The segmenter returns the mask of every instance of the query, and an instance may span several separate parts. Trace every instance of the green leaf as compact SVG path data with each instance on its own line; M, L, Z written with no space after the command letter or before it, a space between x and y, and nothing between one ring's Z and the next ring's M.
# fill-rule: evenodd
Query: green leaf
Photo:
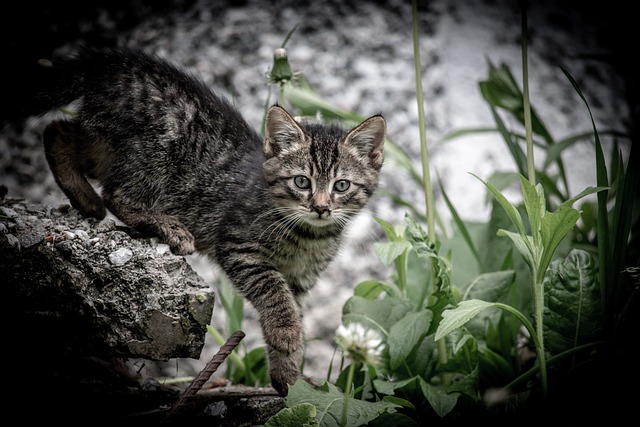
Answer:
M410 409L415 409L415 406L410 401L394 396L386 395L388 396L384 396L382 400Z
M480 83L483 95L490 104L501 108L509 113L520 123L524 126L524 98L521 90L514 78L508 66L502 63L498 68L489 61L489 76L487 80ZM538 135L544 138L547 143L551 143L552 139L548 131L538 116L534 108L531 106L531 123L533 132Z
M449 198L445 190L441 180L438 180L441 192L444 200L448 207L454 221L463 238L475 259L477 263L480 263L480 258L473 242L471 238L470 234L464 221L460 217L458 213Z
M385 380L377 379L373 381L376 391L381 394L388 395L394 395L397 390L403 390L407 391L406 395L410 395L413 393L409 393L415 388L417 388L417 380L421 377L417 376L408 379L397 381L389 381Z
M455 393L449 393L443 389L432 385L420 377L419 382L423 393L436 413L441 417L443 417L449 413L455 406L461 393L453 392Z
M404 226L396 226L380 218L374 217L375 221L379 223L389 240L392 241L404 240Z
M390 362L390 366L392 370L398 369L406 360L411 352L427 334L432 318L432 311L424 309L417 312L413 312L409 313L392 326L389 332L389 336L387 342L387 346L389 350Z
M444 310L442 316L442 320L438 327L434 338L436 341L444 337L458 328L466 324L469 320L482 311L496 304L480 300L467 300L465 301L461 301L456 308Z
M383 282L375 280L366 280L357 285L354 290L354 295L362 297L370 300L374 300L383 292L390 292L393 288L392 286Z
M536 252L534 252L534 245L533 240L531 236L525 235L521 235L502 229L498 231L498 235L505 236L509 237L512 241L532 272L537 271L538 261Z
M490 183L486 182L481 179L475 174L471 173L471 175L475 177L482 182L483 182L503 208L515 226L518 233L522 236L526 235L524 228L522 220L520 214L514 206L501 194L499 190Z
M541 183L534 186L524 176L520 175L520 179L524 202L530 224L534 247L539 251L540 239L540 222L546 210L546 206L544 194Z
M456 381L445 386L448 391L469 391L474 397L477 390L477 375L478 357L478 340L464 328L458 328L445 338L452 351L450 356L446 363L439 366L438 370L442 372L448 372L455 373L457 377ZM472 383L469 389L464 389L465 382Z
M396 241L380 243L374 243L375 251L378 257L385 266L388 266L394 263L395 260L411 249L411 243L405 240L403 241Z
M541 224L541 233L543 249L542 256L540 260L538 273L543 276L536 278L538 283L540 283L556 249L565 237L573 228L581 215L577 210L563 204L556 212L546 214L543 218Z
M290 408L303 403L312 403L316 408L317 412L317 416L320 426L335 427L341 426L342 412L345 399L344 393L331 383L325 382L322 386L315 388L310 385L304 380L298 380L295 384L289 387L288 395L286 398L286 405ZM383 401L369 402L349 397L347 417L347 426L354 426L365 425L376 418L381 414L386 412L394 413L399 406L393 403Z
M270 380L268 375L267 356L265 347L256 347L245 355L243 358L245 369L245 373L241 370L236 370L233 380L234 383L241 383L258 386L264 386L268 384Z
M412 310L412 306L409 302L393 297L387 297L380 300L370 300L357 296L353 296L343 305L343 323L346 325L352 322L358 322L376 329L387 337L392 326L405 316L408 312Z
M512 301L513 296L512 291L515 285L516 274L514 270L505 270L496 272L486 273L479 276L467 287L464 296L461 300L474 299L487 301L508 303ZM466 328L475 335L479 339L488 339L492 323L498 322L502 314L494 310L487 310L477 315L466 324Z
M310 403L304 403L304 402L289 408L287 407L281 410L273 416L265 423L265 427L315 427L319 426L316 407Z
M512 270L507 270L503 271L499 271L481 274L471 283L466 288L463 300L470 299L478 299L488 301L497 301L507 294L515 278L515 272Z
M602 311L599 286L597 278L598 271L593 258L588 252L574 248L564 260L555 260L551 265L544 280L545 295L544 318L545 348L553 354L557 354L580 345L597 340L602 330Z
M562 205L567 206L571 206L578 200L588 195L597 193L609 189L609 187L605 187L601 186L599 187L588 187L577 195L565 201Z

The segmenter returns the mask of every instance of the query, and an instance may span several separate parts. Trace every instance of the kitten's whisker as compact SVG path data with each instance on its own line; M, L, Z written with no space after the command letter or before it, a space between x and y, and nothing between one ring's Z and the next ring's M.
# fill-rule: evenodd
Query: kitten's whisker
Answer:
M271 230L267 237L271 240L271 236L275 233L275 238L272 240L276 243L279 243L287 233L291 230L297 225L304 221L304 215L298 212L294 211L289 214L284 216L271 224L263 231L259 237L259 241L267 230Z

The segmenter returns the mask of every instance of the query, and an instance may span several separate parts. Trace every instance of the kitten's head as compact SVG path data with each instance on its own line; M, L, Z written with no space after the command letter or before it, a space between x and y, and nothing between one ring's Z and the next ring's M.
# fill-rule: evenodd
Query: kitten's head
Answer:
M282 107L274 106L269 109L266 119L266 135L264 144L265 160L264 167L271 197L281 215L290 218L292 223L321 227L332 225L342 226L365 206L376 189L383 161L386 126L384 118L379 115L374 115L349 131L333 124L297 123Z

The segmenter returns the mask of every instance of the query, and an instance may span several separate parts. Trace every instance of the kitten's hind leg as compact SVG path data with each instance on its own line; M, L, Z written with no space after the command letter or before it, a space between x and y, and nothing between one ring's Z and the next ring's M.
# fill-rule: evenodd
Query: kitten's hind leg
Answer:
M127 197L121 188L111 192L106 189L104 189L102 194L106 205L113 214L126 224L145 235L159 237L162 242L168 245L173 253L177 255L187 255L195 252L195 239L191 233L176 217L151 210L145 204Z
M56 182L69 199L72 206L77 209L85 216L103 219L106 214L104 203L87 180L81 157L82 147L88 143L86 134L78 123L71 121L55 121L48 125L43 134L43 140L45 151L45 155Z

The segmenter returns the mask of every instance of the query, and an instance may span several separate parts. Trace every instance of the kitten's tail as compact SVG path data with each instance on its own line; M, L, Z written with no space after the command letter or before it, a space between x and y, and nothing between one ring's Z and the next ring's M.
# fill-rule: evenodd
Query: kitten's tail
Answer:
M40 116L69 104L83 95L83 86L80 81L83 77L75 78L69 71L67 60L54 61L54 64L50 60L29 58L15 61L3 66L0 74L0 125L4 126L9 123L19 123L33 116Z

